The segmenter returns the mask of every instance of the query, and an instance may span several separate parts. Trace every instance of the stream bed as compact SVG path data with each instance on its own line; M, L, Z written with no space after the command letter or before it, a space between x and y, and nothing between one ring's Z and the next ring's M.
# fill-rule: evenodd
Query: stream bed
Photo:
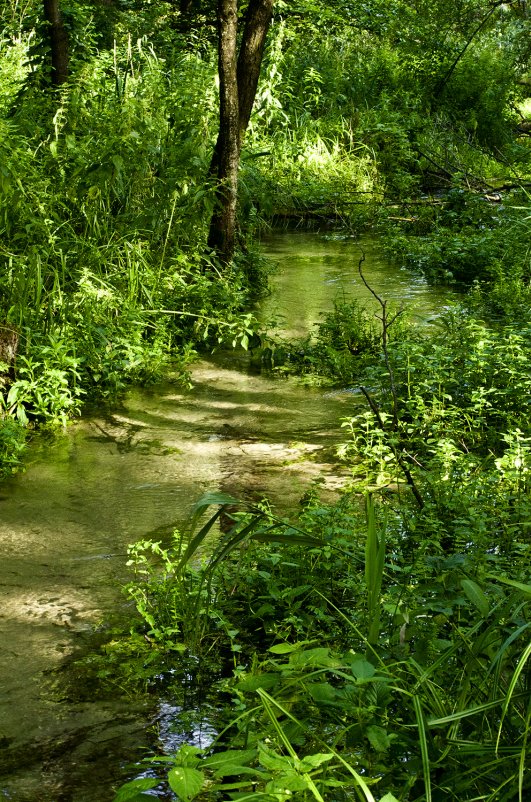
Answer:
M127 581L127 545L139 539L163 537L184 524L194 502L207 491L222 491L253 501L268 497L279 512L296 507L312 480L318 480L326 493L333 494L346 478L346 471L335 463L334 450L343 437L339 419L351 415L356 401L348 390L329 392L251 371L248 355L226 352L198 362L193 369L193 389L187 392L169 380L151 388L132 390L115 408L87 415L56 437L36 436L25 472L0 486L0 583L2 598L0 613L0 799L16 802L104 802L112 798L111 785L127 778L126 763L139 759L154 740L149 722L171 718L171 708L118 695L103 697L84 685L73 669L73 658L90 651L98 629L129 614L120 586ZM434 319L450 295L429 287L423 280L387 264L374 240L355 241L330 235L296 231L269 235L263 242L264 252L280 264L272 280L272 294L261 307L263 317L277 316L279 331L290 336L303 336L338 297L369 297L357 271L361 248L365 254L364 273L375 290L387 298L413 305L421 320Z

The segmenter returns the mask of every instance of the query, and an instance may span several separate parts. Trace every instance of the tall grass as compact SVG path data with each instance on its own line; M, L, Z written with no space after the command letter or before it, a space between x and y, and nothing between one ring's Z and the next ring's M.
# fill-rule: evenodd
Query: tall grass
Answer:
M237 715L225 715L215 750L248 750L231 769L242 790L253 787L264 798L289 791L303 799L358 798L367 802L402 800L473 802L478 799L524 801L531 785L528 774L530 718L529 672L530 586L513 580L458 571L452 586L448 569L429 571L429 560L419 555L414 566L398 554L401 546L390 530L385 538L385 517L368 497L363 526L359 512L351 519L354 529L347 539L329 538L321 508L302 525L284 523L262 508L239 513L234 498L210 493L197 504L191 534L168 556L161 576L152 565L144 581L130 587L143 595L140 610L155 636L160 607L173 610L165 625L179 631L180 648L204 660L215 652L232 656L233 677L221 681L224 694L230 694ZM196 794L223 791L223 780L212 776L209 761L196 754L193 768L201 775ZM432 603L440 581L448 583L440 605ZM346 582L345 602L331 589L340 581ZM304 609L311 610L312 624L305 623ZM287 603L282 614L280 600L284 593ZM169 761L180 765L179 753ZM144 555L153 547L144 544Z

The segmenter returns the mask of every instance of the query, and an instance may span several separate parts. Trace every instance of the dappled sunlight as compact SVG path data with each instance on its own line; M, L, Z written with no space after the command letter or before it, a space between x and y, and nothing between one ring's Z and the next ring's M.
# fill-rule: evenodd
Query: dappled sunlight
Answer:
M48 594L45 586L37 592L31 592L11 587L5 595L2 608L2 619L9 622L9 626L15 625L29 624L33 627L40 626L46 627L51 625L66 628L73 631L89 631L99 624L105 614L103 608L91 608L91 590L84 591L74 585L66 586L58 582L56 586L48 586Z

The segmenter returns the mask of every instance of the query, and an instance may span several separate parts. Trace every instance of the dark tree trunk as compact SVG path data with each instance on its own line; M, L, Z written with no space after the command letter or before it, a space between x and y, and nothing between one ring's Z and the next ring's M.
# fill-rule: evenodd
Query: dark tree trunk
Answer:
M238 58L237 71L239 102L239 116L240 146L249 122L256 94L265 45L267 35L271 22L274 0L250 0L246 15L243 35Z
M229 263L234 252L236 216L238 171L240 151L239 122L239 109L237 75L237 0L219 0L218 9L219 40L218 55L218 65L220 85L220 121L217 147L218 157L216 170L218 182L216 205L211 221L208 242L209 247L216 251L222 263Z
M12 380L19 341L19 332L12 326L5 323L0 323L0 391L5 390Z
M243 34L238 56L236 43L237 27L237 0L218 0L219 45L220 113L219 132L210 167L210 174L216 177L218 182L216 205L210 224L208 244L217 254L223 264L228 264L232 259L235 247L238 175L241 147L250 118L257 88L267 33L270 26L274 0L250 0L246 14Z
M49 36L52 68L51 73L51 78L53 86L58 86L64 83L68 77L68 36L64 23L60 7L59 0L43 0L44 14L45 18L49 24Z

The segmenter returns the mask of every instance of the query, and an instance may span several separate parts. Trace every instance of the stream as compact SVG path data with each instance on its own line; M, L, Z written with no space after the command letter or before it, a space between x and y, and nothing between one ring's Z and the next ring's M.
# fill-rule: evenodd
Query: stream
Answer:
M98 694L77 675L73 659L93 649L95 632L131 614L120 586L130 578L126 566L128 544L145 537L162 538L184 524L194 503L205 491L222 491L247 499L269 498L279 512L296 506L313 479L321 483L325 493L334 494L346 475L334 461L334 446L343 439L339 421L353 412L352 393L304 387L298 381L257 374L245 353L223 352L195 363L191 392L168 380L152 388L131 390L119 405L100 413L87 415L54 439L39 434L32 445L26 471L0 486L0 580L2 603L0 610L0 799L16 802L105 802L112 798L111 785L129 778L127 764L139 760L155 740L148 724L157 718L161 740L173 746L185 737L201 744L209 732L169 733L173 710L169 702ZM412 305L420 320L434 319L451 294L430 287L420 278L387 264L376 241L367 238L357 241L333 235L294 231L265 236L262 250L280 265L272 280L272 295L261 304L260 315L277 319L277 332L296 337L307 333L337 298L371 298L357 273L361 249L365 252L364 273L375 290L387 298Z

